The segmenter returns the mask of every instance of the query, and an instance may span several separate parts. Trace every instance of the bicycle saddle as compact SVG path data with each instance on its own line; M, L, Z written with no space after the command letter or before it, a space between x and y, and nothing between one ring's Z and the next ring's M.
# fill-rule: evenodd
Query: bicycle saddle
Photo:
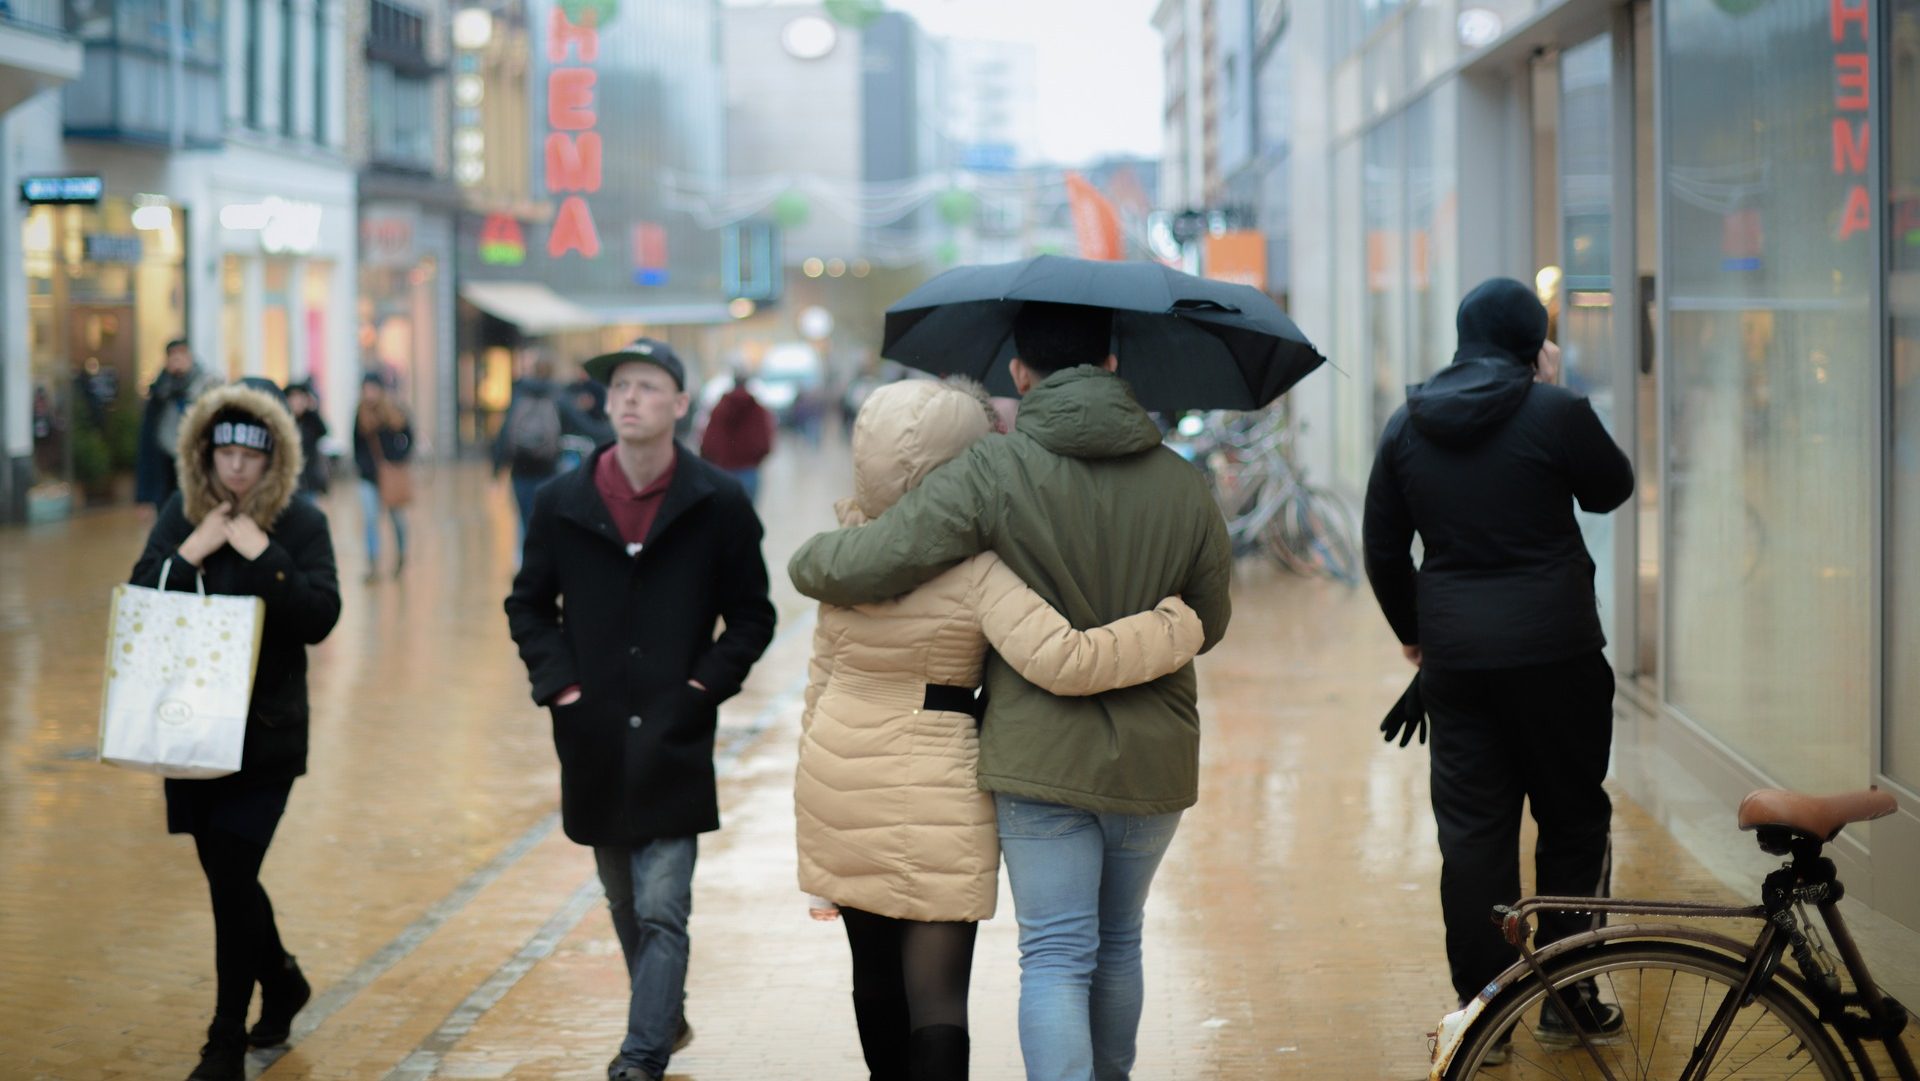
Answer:
M1749 793L1741 802L1738 812L1739 829L1746 831L1771 827L1782 827L1831 842L1846 824L1882 818L1895 812L1897 804L1892 794L1874 789L1822 797L1778 789L1762 789Z

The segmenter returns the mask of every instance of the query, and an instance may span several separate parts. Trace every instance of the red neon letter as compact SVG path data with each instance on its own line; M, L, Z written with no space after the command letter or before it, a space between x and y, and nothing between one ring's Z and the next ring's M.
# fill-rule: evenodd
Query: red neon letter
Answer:
M567 63L569 46L576 48L578 63L592 63L596 61L598 45L597 28L597 13L589 8L585 13L587 20L585 26L576 26L570 22L562 5L556 3L550 23L548 58L552 64Z
M590 209L582 198L574 194L562 202L549 236L548 251L550 257L557 259L574 250L587 259L598 258L600 247Z
M558 133L548 134L545 145L545 154L547 189L553 193L580 192L597 193L602 187L602 140L598 132L586 132L576 137Z
M1870 105L1869 57L1864 53L1845 53L1834 56L1837 81L1835 107L1841 111L1866 111Z
M594 127L596 119L593 109L593 89L598 77L593 70L581 68L554 69L549 75L548 98L548 127L557 130L583 130Z
M1870 128L1864 122L1856 124L1841 118L1835 118L1832 125L1833 159L1833 170L1836 175L1863 174L1867 171L1870 141Z
M1855 185L1849 193L1840 229L1840 239L1844 241L1855 233L1865 231L1872 227L1872 210L1866 187L1862 185Z
M1832 40L1837 44L1845 39L1846 28L1849 23L1858 23L1861 38L1863 42L1869 40L1867 0L1858 0L1857 6L1846 0L1830 0L1830 25Z

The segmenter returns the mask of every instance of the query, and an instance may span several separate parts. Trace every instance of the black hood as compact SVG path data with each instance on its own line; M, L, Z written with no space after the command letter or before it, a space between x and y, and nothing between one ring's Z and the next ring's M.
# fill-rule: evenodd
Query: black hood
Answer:
M1464 298L1457 312L1456 323L1460 356L1481 355L1490 351L1501 352L1522 363L1531 363L1540 351L1547 336L1549 319L1547 311L1533 291L1523 284L1511 278L1493 278L1479 285Z
M1520 407L1533 385L1534 373L1530 367L1504 356L1493 353L1480 356L1462 356L1426 383L1409 389L1407 406L1409 419L1415 429L1438 445L1457 448L1474 446L1498 430Z

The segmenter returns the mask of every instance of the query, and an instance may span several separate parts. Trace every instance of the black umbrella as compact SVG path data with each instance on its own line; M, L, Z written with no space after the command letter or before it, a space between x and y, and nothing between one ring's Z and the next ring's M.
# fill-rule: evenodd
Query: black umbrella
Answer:
M1113 308L1115 352L1139 402L1151 411L1176 412L1194 409L1254 410L1266 406L1325 361L1274 300L1255 288L1194 277L1151 262L1109 262L1041 255L1021 262L957 268L937 276L893 305L886 314L882 356L931 373L965 375L982 381L993 394L1014 393L1006 362L1013 354L1012 320L1024 301L1045 301Z

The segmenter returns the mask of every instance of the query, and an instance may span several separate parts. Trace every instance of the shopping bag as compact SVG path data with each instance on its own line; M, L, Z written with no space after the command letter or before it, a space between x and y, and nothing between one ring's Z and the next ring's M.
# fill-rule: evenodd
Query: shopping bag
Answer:
M175 778L212 778L236 772L241 766L245 731L264 619L264 601L254 596L206 595L203 578L196 573L197 593L166 592L172 560L162 566L159 589L128 585L115 586L110 614L99 749L100 761Z

